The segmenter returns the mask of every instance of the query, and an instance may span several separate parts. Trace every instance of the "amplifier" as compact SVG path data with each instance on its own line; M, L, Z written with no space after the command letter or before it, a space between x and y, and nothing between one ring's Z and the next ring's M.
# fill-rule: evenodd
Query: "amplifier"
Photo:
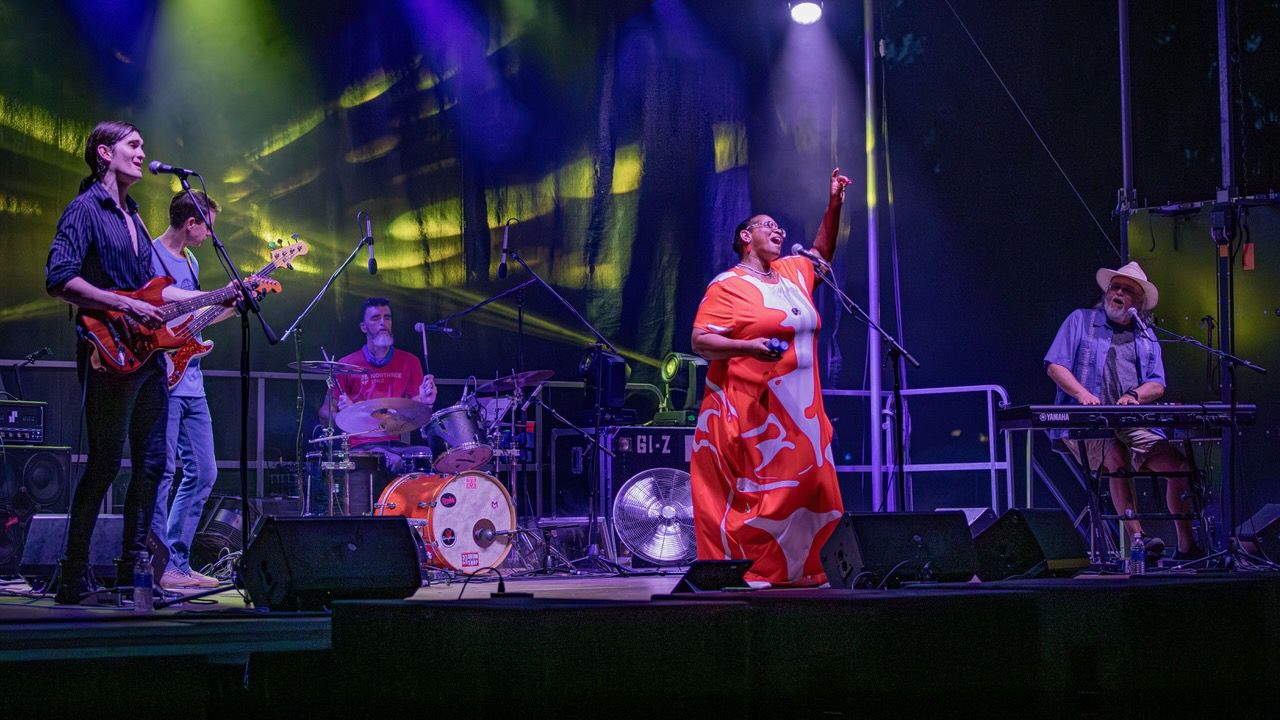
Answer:
M13 442L25 444L42 444L44 440L46 401L24 401L0 399L0 440L6 443Z
M601 443L615 453L613 457L600 454L600 487L597 511L600 517L607 518L611 515L613 496L618 488L636 473L660 467L689 471L694 427L615 426L602 428ZM589 515L589 477L591 466L590 442L571 428L552 430L552 453L549 478L544 478L538 494L538 515L543 518L583 517ZM593 438L594 430L586 429Z

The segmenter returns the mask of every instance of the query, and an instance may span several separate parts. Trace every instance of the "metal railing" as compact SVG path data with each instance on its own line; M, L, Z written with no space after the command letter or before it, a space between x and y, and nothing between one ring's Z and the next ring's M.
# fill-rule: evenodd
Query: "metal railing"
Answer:
M1001 513L1000 500L1001 473L1004 473L1005 499L1004 510L1013 506L1014 492L1011 469L1012 447L1010 437L996 431L996 398L1002 404L1008 404L1007 391L997 384L974 385L903 389L903 397L970 394L981 393L985 395L987 412L986 423L988 443L988 458L986 462L907 463L901 474L955 471L988 471L991 508L997 514ZM880 412L886 459L894 457L892 394L883 393L887 404ZM824 396L870 398L870 391L858 390L823 390ZM871 473L875 468L870 465L836 465L837 472ZM907 499L907 510L915 509L910 491L903 493ZM880 470L886 475L894 469L893 463L884 463ZM1002 437L1003 461L1000 456L996 437ZM888 487L880 487L878 498L883 496ZM910 486L909 478L904 477L904 481Z

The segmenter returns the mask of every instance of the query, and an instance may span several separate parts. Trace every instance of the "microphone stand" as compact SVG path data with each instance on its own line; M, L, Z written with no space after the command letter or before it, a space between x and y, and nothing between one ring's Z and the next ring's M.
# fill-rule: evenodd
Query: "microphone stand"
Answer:
M1220 549L1207 557L1191 561L1196 564L1205 563L1214 558L1222 557L1227 565L1239 565L1242 557L1248 561L1276 567L1276 564L1250 555L1241 547L1237 531L1236 494L1238 487L1238 444L1236 440L1239 428L1238 416L1237 386L1235 379L1236 367L1244 367L1259 374L1266 374L1267 370L1246 359L1208 345L1194 338L1167 329L1153 323L1142 322L1138 329L1143 332L1149 328L1157 331L1177 341L1191 345L1226 363L1230 380L1229 425L1228 430L1231 434L1231 440L1228 444L1229 461L1227 465L1231 470L1228 477L1224 477L1221 502L1225 528L1225 540ZM1158 340L1153 334L1150 339Z
M819 278L828 284L845 310L878 333L889 348L889 357L893 366L894 378L893 396L894 400L894 459L896 470L892 491L897 511L903 511L906 505L905 480L905 409L902 391L902 378L905 370L900 365L905 359L914 369L921 367L920 363L898 342L838 287L828 262L818 262L815 258L806 256L815 265Z
M195 196L187 180L188 172L176 172L177 176L183 189L209 232L213 246L225 271L240 291L241 317L240 391L240 460L239 464L241 500L243 519L241 526L241 550L248 550L250 518L248 474L248 420L250 389L250 336L248 312L252 312L258 319L263 332L269 344L274 345L280 341L261 313L261 309L253 293L244 285L243 280L230 259L225 247L217 235L211 222ZM196 173L191 173L198 177L205 192L203 177Z

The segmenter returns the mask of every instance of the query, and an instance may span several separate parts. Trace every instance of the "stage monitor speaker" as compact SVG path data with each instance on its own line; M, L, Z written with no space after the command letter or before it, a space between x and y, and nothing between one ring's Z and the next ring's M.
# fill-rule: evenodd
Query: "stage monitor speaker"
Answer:
M737 589L748 588L747 583L743 577L752 564L753 560L698 560L693 562L672 590L671 594L686 593L713 592L730 588Z
M976 537L996 522L997 517L992 509L988 507L959 507L955 508L935 508L936 512L962 512L966 517L969 527L971 537Z
M1060 509L1014 509L1006 512L989 528L973 539L978 562L978 577L985 582L1014 577L1070 576L1089 565L1086 543L1073 525L1072 519Z
M1280 562L1280 504L1271 503L1265 505L1238 527L1237 534L1245 551L1273 562Z
M68 516L64 514L39 514L32 517L21 558L20 575L34 587L43 587L52 576L58 562L62 559L65 549ZM90 545L90 566L99 582L114 581L115 571L114 561L121 555L123 526L123 515L99 515L95 523Z
M832 588L895 586L904 581L967 581L972 578L976 564L968 523L963 512L845 513L821 550L820 559Z
M3 464L0 468L0 502L18 504L24 502L34 503L37 512L52 513L63 513L68 512L70 480L70 446L2 445L0 453L3 457Z
M402 517L317 517L283 518L268 518L242 558L239 574L254 606L280 610L321 610L335 599L404 599L421 587L418 559L408 520Z

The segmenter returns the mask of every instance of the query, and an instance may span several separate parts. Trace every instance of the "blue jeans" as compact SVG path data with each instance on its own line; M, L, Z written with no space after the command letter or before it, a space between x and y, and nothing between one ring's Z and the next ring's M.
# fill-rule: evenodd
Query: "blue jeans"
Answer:
M217 474L211 418L206 398L171 396L169 400L166 467L157 487L157 500L151 527L155 535L169 550L168 568L189 572L191 546L206 502L214 485ZM183 478L178 487L171 507L166 506L179 457L183 464Z

